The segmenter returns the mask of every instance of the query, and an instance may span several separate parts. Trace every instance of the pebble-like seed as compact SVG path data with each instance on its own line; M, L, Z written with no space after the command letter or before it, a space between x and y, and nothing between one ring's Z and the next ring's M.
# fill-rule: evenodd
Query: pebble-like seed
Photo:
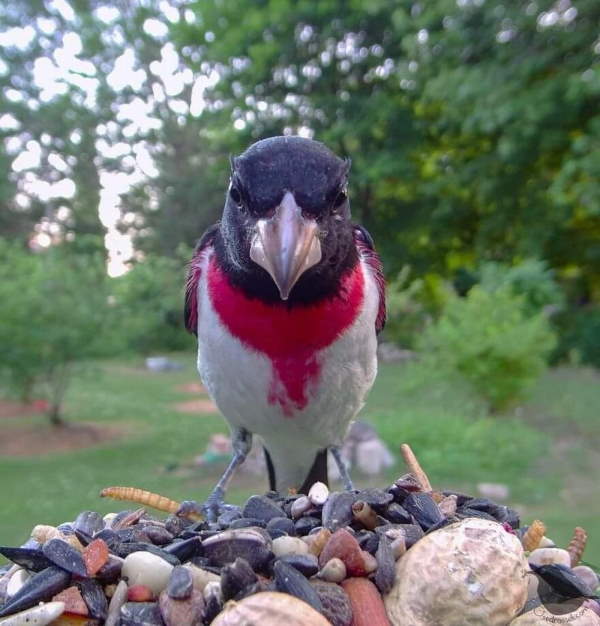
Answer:
M400 558L405 554L407 549L406 544L405 538L402 536L395 538L391 543L391 548L393 556L396 560Z
M190 563L188 563L183 566L189 569L192 575L194 588L200 591L203 591L209 583L215 583L220 586L220 576L214 573L196 566Z
M64 612L65 606L64 602L48 602L18 613L7 618L0 620L1 626L45 626L58 618Z
M31 534L31 538L40 543L40 544L44 544L51 539L56 538L62 538L62 533L56 528L52 526L39 524L35 526L32 530Z
M326 501L329 496L329 489L324 483L320 482L315 482L309 490L308 497L311 503L315 506L322 506Z
M143 551L138 552L134 552L125 558L122 568L122 575L127 578L129 586L138 585L144 585L150 588L156 596L167 587L173 567L163 559L153 554Z
M585 582L592 591L596 591L596 589L600 586L600 582L598 577L592 568L583 565L579 565L573 568L572 568L574 573L583 581Z
M561 564L570 567L571 559L570 555L566 550L558 548L537 548L530 553L528 559L529 563L538 566L549 564Z
M341 559L334 557L325 564L318 574L320 578L328 582L338 583L342 581L346 578L347 573L345 564Z
M291 514L292 518L296 519L300 517L303 513L309 510L312 506L311 502L307 496L301 496L295 500L292 504L291 509Z
M24 569L20 568L12 574L8 582L6 589L6 594L9 599L16 594L30 578L30 574Z
M365 551L362 551L362 554L365 572L368 574L370 574L378 569L378 565L376 557Z
M302 538L307 544L311 553L317 556L319 556L323 548L331 536L332 532L327 529L323 528L317 532L309 535Z
M215 596L220 599L222 599L221 588L220 580L218 581L209 581L205 586L203 590L203 595L207 602L209 598Z
M309 546L299 537L281 536L273 540L271 548L276 558L294 554L309 554Z
M110 528L113 521L116 517L118 513L108 513L103 516L103 520L105 525L105 528Z

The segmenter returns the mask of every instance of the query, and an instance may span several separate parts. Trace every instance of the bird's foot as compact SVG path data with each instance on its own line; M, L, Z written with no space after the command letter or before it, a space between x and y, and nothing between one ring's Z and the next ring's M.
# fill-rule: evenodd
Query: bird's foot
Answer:
M342 457L340 448L337 446L332 446L330 449L338 468L343 485L345 490L351 492L355 490L354 486L347 468L345 463Z
M185 500L180 502L180 505L178 509L175 514L180 517L189 518L200 518L205 519L205 513L203 509L203 505L193 500Z
M209 522L216 522L219 516L225 509L224 495L224 490L216 487L204 503L202 507L206 517Z
M244 429L237 429L233 431L232 440L234 455L228 466L215 487L205 502L200 505L194 501L186 501L182 502L177 512L177 515L184 516L195 515L199 514L210 523L216 523L219 516L229 508L224 501L227 486L237 467L242 464L251 448L252 442L252 434Z
M186 517L200 516L208 522L216 522L219 516L228 509L224 501L224 491L217 488L212 492L204 503L199 503L192 500L186 500L182 501L176 515Z

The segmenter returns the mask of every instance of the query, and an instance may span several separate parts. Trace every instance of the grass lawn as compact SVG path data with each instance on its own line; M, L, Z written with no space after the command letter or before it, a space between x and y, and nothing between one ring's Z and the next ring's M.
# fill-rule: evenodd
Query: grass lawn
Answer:
M362 417L373 422L396 455L401 442L411 443L436 488L451 487L475 493L475 482L500 482L511 486L510 504L521 510L524 524L537 517L547 523L549 537L565 546L575 525L583 525L591 535L585 560L600 565L600 447L600 420L596 409L600 404L600 376L591 370L568 368L552 370L541 380L528 402L511 414L489 417L482 403L460 382L440 380L417 366L383 365ZM196 380L193 354L176 355L185 368L179 372L147 373L138 359L103 362L93 371L75 380L66 401L66 418L70 421L124 427L125 434L120 439L79 450L17 457L0 455L0 483L4 495L0 511L0 544L19 545L37 522L54 524L73 519L80 510L91 509L103 512L124 509L128 505L102 500L97 496L102 487L120 484L138 486L178 499L202 499L213 485L221 467L202 469L192 466L192 458L202 452L211 433L227 430L219 415L180 413L173 405L195 398L179 387ZM43 434L52 429L40 415L0 419L0 437L19 437L19 430L35 423ZM267 483L245 477L234 480L229 499L239 502L251 492L264 491ZM400 463L375 483L383 485L404 471Z

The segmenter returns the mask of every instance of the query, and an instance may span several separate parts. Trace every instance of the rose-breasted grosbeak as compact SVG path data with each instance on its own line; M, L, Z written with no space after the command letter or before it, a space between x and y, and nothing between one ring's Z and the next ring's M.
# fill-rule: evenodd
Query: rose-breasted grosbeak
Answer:
M232 173L222 218L201 237L189 267L185 305L186 327L198 337L198 370L206 388L232 429L234 458L204 506L212 518L222 503L225 489L236 467L245 459L255 432L264 442L271 489L305 488L317 480L326 481L326 451L331 448L347 488L353 488L338 451L350 421L356 416L376 377L376 336L385 323L384 281L380 261L367 230L352 224L347 193L349 161L340 159L321 143L299 137L276 137L260 141L232 160Z

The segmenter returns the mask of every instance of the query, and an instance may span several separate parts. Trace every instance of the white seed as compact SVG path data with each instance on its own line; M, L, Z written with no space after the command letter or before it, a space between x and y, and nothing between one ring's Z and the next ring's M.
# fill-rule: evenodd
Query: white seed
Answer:
M203 597L207 602L211 596L215 596L221 600L222 596L220 581L210 581L205 585L203 592Z
M25 569L19 568L12 574L8 582L6 590L6 594L9 599L16 594L24 585L29 579L30 575Z
M279 558L288 555L294 555L309 554L309 547L301 538L286 536L282 536L273 540L271 548L276 558Z
M114 520L117 515L117 513L112 512L114 513L107 513L103 518L104 523L106 528L111 528L113 520Z
M37 606L18 613L4 619L0 619L1 626L44 626L56 620L64 611L65 607L65 602L46 602Z
M535 565L540 566L548 564L561 564L570 567L570 555L566 550L558 548L537 548L530 553L528 559L529 563Z
M325 503L329 496L329 491L328 486L321 482L317 482L313 484L308 493L308 497L311 503L315 506L321 506Z
M313 505L307 496L301 496L293 501L291 508L291 514L292 518L296 519L300 517L303 513L310 509Z
M402 535L393 540L390 546L395 560L401 558L407 551L405 538Z
M378 565L376 558L373 555L366 551L363 551L362 555L363 557L364 568L367 574L369 574L373 572L377 569Z
M183 566L191 571L193 582L193 588L202 592L209 583L214 582L220 584L221 577L218 575L188 563Z
M10 580L14 573L22 568L14 563L9 569L2 574L0 574L0 601L7 599L7 590L8 584Z
M105 626L115 626L119 623L120 617L120 610L123 604L126 602L128 589L127 583L122 579L116 586L110 601L108 609L108 614L105 622Z
M54 526L38 524L32 529L31 536L34 540L41 544L45 543L51 539L56 538L62 538L62 533Z
M573 568L573 572L583 581L589 586L591 590L595 592L600 584L599 578L598 577L592 568L583 565L579 565Z
M153 593L157 596L167 587L173 566L160 557L145 551L139 551L129 554L125 559L122 568L122 576L127 578L129 586L138 585L144 585L151 589Z
M336 557L334 557L325 564L318 574L320 578L328 582L332 582L337 583L341 582L346 578L347 574L346 566L342 560Z

